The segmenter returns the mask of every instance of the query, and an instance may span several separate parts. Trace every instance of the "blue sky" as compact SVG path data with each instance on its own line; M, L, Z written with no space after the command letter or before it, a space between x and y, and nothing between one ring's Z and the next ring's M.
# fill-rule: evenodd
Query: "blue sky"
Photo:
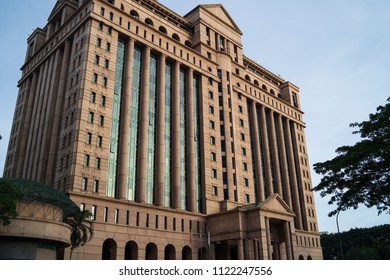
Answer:
M300 95L304 116L304 120L307 124L306 134L309 157L311 164L333 158L337 147L344 145L351 145L359 140L349 127L350 123L367 120L369 114L375 112L378 105L384 104L390 93L387 88L390 75L390 1L380 0L347 0L343 1L335 0L320 1L304 0L275 0L271 1L259 0L244 0L240 1L224 0L211 1L207 0L160 0L160 2L182 16L199 4L222 3L243 33L244 54L276 74L300 87ZM26 40L36 27L44 27L56 0L22 0L8 2L2 6L0 37L5 38L0 45L0 54L1 58L0 71L2 86L0 94L0 134L4 137L0 142L0 175L3 170L17 92L17 81L21 78L20 68L24 62L26 49ZM377 216L376 209L367 209L363 206L358 210L351 210L341 213L339 218L341 231L356 227L369 227L390 222L390 215ZM323 199L316 195L317 214L320 231L336 232L335 218L327 218L330 209L327 204L327 198ZM320 181L320 177L312 172L314 186Z

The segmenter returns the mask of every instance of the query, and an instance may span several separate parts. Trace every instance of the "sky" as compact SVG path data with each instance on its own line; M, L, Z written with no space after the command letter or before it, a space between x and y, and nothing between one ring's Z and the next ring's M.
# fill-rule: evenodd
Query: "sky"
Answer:
M367 120L370 113L375 113L378 106L384 104L390 95L388 88L390 77L390 0L331 0L323 1L301 0L243 0L239 1L227 0L160 0L159 2L182 16L200 4L222 4L243 33L244 54L264 67L300 88L301 106L305 114L307 148L311 165L333 158L337 147L354 144L360 138L352 134L353 130L348 124ZM20 0L6 2L2 7L0 38L4 38L0 46L0 74L2 87L0 91L0 134L3 138L0 142L0 176L2 176L17 94L17 83L21 76L20 68L23 64L27 47L26 40L36 27L44 27L56 0ZM340 231L346 231L352 228L370 227L390 223L390 215L377 215L376 209L368 209L362 206L357 210L349 210L339 214ZM315 192L319 231L337 232L335 217L330 218L326 215L333 209L328 206L326 197L322 198ZM320 182L321 177L312 170L313 187Z

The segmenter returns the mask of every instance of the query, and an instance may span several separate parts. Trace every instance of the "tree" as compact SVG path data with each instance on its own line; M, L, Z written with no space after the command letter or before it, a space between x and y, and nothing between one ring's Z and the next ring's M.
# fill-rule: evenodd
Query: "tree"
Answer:
M91 221L92 213L87 210L83 210L85 211L80 211L70 217L66 218L65 222L71 226L71 235L70 239L71 243L71 248L70 259L72 258L73 250L78 247L83 246L89 241L90 241L93 236L93 222Z
M17 214L16 203L17 199L21 196L20 192L11 184L7 182L0 180L0 225L5 226L9 225L11 223L11 219L16 218Z
M390 102L390 97L385 106L378 106L376 114L370 114L368 121L364 121L360 123L354 123L349 126L359 129L353 134L360 134L362 140L351 146L344 146L340 147L336 150L337 156L330 160L320 163L314 165L315 172L323 176L320 182L313 190L318 191L322 197L330 196L329 205L337 205L337 208L328 214L330 216L336 215L339 211L344 211L351 208L357 209L359 204L363 204L369 208L376 206L379 214L386 213L390 213Z

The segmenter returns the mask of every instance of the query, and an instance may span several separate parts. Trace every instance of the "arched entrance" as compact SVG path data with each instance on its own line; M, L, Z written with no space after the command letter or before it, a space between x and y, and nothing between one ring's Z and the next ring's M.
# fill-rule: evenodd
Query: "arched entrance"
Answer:
M106 239L103 244L102 251L102 260L116 260L117 248L117 246L116 242L112 239Z
M130 241L126 243L125 248L125 260L138 260L138 247L137 243L133 241Z
M167 260L176 260L176 251L174 246L170 244L168 244L165 248L164 255L164 259Z
M183 246L182 253L182 260L192 260L192 250L189 246L185 246L184 248Z
M157 248L156 244L152 243L150 243L146 246L145 253L145 260L157 260L158 255L157 252Z

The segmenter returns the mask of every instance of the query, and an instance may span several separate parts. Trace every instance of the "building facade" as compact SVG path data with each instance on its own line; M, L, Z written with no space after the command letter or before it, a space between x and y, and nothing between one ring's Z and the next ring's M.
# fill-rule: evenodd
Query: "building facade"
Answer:
M222 5L199 5L183 17L159 3L151 0L58 0L44 28L38 28L28 39L28 48L22 74L4 173L4 177L21 177L50 185L64 192L81 207L93 213L95 237L85 246L74 251L73 258L84 259L322 259L322 255L309 167L298 87L272 73L243 54L242 33Z

